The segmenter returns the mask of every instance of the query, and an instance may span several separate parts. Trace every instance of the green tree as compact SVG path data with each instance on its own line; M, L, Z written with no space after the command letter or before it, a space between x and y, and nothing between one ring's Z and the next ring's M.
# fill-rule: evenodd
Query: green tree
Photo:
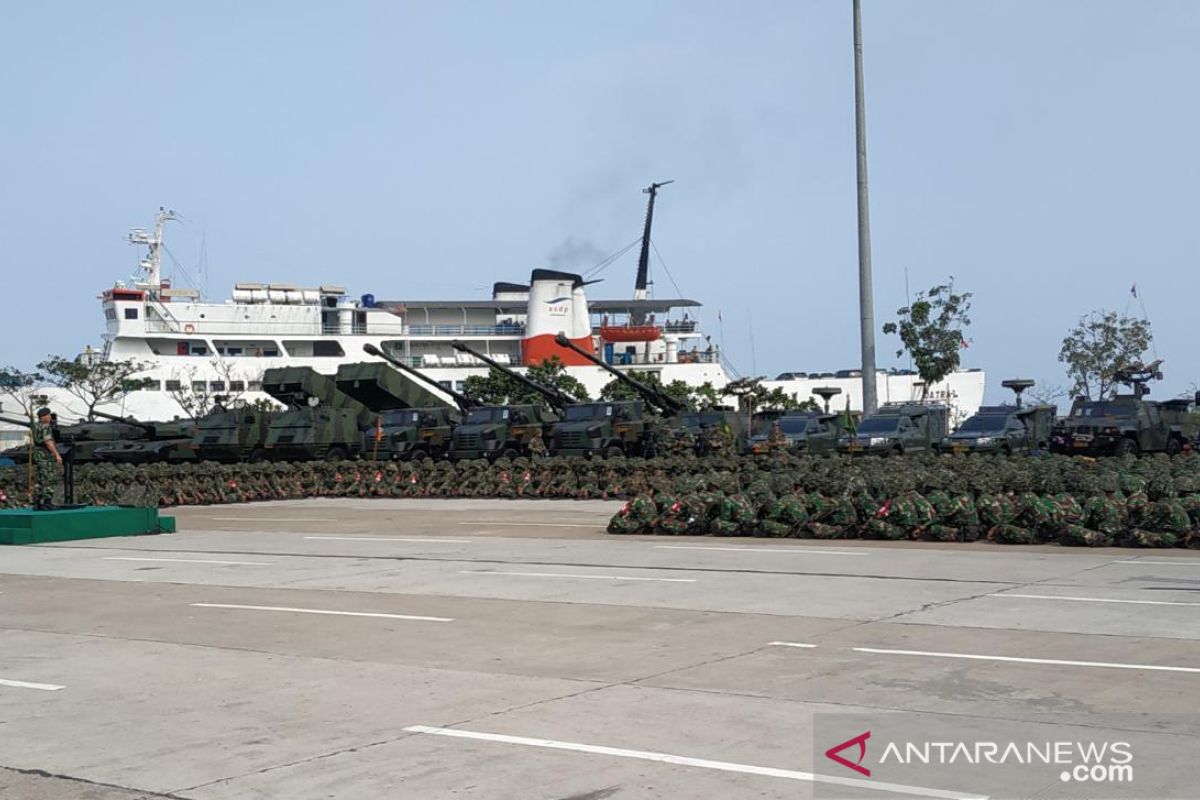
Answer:
M85 406L87 419L93 419L95 408L100 405L119 402L131 392L147 388L155 383L153 379L137 377L138 373L145 372L152 365L132 360L116 361L96 360L88 358L68 359L58 356L51 356L37 366L51 383L80 400Z
M544 407L548 405L541 395L500 370L490 368L487 376L469 376L464 383L464 394L481 403L498 405L537 404ZM561 361L556 356L528 368L525 374L528 378L543 385L555 388L581 401L589 400L586 389L578 380L569 374Z
M1139 365L1153 340L1149 322L1118 314L1114 311L1099 310L1082 317L1063 340L1058 360L1066 365L1067 376L1072 382L1072 395L1093 399L1105 399L1114 393L1119 384L1115 379L1118 371Z
M14 367L0 368L0 396L10 401L19 407L20 411L5 409L7 415L32 417L34 412L39 407L49 403L42 388L46 382L45 376L38 372L26 372Z
M898 321L886 323L882 329L884 334L897 334L903 346L895 352L898 357L908 352L923 382L923 396L936 384L959 367L961 350L965 342L963 331L971 322L969 315L972 293L957 293L952 282L932 287L927 291L919 292L911 304L897 310Z

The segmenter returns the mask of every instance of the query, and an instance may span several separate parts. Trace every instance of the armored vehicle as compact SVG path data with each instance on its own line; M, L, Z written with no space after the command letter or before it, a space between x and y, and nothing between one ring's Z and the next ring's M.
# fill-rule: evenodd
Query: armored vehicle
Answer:
M59 450L65 460L69 459L75 463L91 463L97 461L96 448L117 441L129 442L145 438L145 431L138 427L124 420L117 422L102 421L82 422L69 425L59 425L56 419L53 425L55 440ZM20 464L27 453L28 445L21 446L7 450L3 454ZM0 419L11 424L28 426L30 422L8 417Z
M333 379L305 366L267 369L263 377L263 390L289 408L273 416L263 446L266 457L272 460L341 460L359 456L363 449L363 430L375 421L370 411L360 403L337 389Z
M839 439L838 452L855 455L873 454L885 456L932 451L934 444L941 441L948 433L948 407L936 404L898 403L884 405L875 414L864 416L854 431Z
M1067 417L1059 421L1052 433L1050 447L1052 452L1095 456L1136 454L1150 452L1180 453L1197 433L1193 399L1178 399L1158 402L1145 399L1150 390L1146 383L1153 379L1160 379L1159 361L1147 366L1139 366L1117 372L1116 381L1132 387L1132 394L1118 394L1109 399L1095 400L1076 398ZM1194 400L1200 401L1200 394Z
M711 433L715 430L726 432L732 439L738 453L747 447L748 438L744 416L732 408L709 408L703 410L682 412L677 418L675 423L679 429L692 435L696 443L696 455L707 455L711 449Z
M400 371L379 363L346 364L339 368L336 381L339 389L376 413L362 432L361 453L368 458L388 460L419 460L444 457L448 451L453 431L461 418L459 411L438 394L423 387L418 381L427 382L433 389L455 395L453 391L444 388L420 373L385 355L372 345L365 345L363 350L373 355L378 354L398 367Z
M112 463L143 464L161 462L179 463L197 460L193 444L195 423L191 420L177 420L166 422L143 422L119 417L94 410L96 416L135 427L143 431L143 437L135 440L117 439L98 445L93 452L95 460Z
M844 415L819 412L789 412L777 419L781 430L787 440L787 449L793 452L820 455L832 453L837 450L839 439L848 434L842 423ZM756 434L750 439L749 450L754 453L770 452L769 440L770 430Z
M665 393L638 381L608 364L593 354L584 350L561 333L555 337L556 344L571 350L604 369L638 393L644 401L614 401L591 403L568 407L564 412L564 419L553 427L550 445L550 453L557 455L601 455L608 457L621 455L651 457L657 455L660 421L644 413L647 405L666 417L678 418L685 410L684 405Z
M949 436L942 439L937 445L938 451L944 453L997 453L1004 454L1028 452L1047 449L1050 443L1051 432L1054 424L1055 407L1047 405L1020 407L1009 405L981 407Z
M244 461L256 462L266 460L267 456L265 445L269 428L277 413L253 408L227 409L221 407L196 421L193 439L193 447L199 460L229 463Z

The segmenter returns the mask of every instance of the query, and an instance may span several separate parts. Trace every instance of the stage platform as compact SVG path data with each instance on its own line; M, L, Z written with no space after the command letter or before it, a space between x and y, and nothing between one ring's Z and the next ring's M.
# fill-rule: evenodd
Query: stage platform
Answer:
M160 516L157 508L112 506L89 506L80 508L39 511L28 509L0 509L0 544L16 545L133 535L142 535L175 532L175 518L168 516Z

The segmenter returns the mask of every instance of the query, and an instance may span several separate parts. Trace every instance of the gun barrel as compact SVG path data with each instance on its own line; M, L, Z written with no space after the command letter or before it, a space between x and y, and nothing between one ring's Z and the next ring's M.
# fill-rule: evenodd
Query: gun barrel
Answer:
M566 406L575 403L576 399L556 388L539 383L483 354L476 351L460 341L454 341L450 344L457 350L471 355L493 368L501 372L541 395L553 406L560 411Z
M429 385L436 390L449 395L462 412L478 405L467 396L452 389L445 387L422 373L381 350L373 344L368 343L363 345L364 352L383 359L402 372Z
M644 384L616 369L594 354L586 351L576 345L563 334L559 333L555 338L556 344L569 349L586 358L615 376L619 380L633 388L648 402L669 414L678 414L684 410L684 405L663 392L654 389Z
M152 434L156 429L154 425L125 417L118 416L99 411L92 411L94 415L101 418L134 426L139 428Z
M28 420L24 420L5 416L0 416L0 422L2 422L27 428L32 428L32 422Z

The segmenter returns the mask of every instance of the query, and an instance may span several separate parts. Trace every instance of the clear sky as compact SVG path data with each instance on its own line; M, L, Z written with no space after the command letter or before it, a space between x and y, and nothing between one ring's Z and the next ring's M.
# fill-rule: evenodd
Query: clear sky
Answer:
M586 267L639 236L648 182L676 179L660 196L654 239L681 292L706 304L703 321L743 375L849 368L859 363L850 0L754 2L291 2L9 4L0 33L0 261L8 288L0 322L1 362L28 367L48 353L73 354L99 341L103 319L95 294L134 271L137 250L123 241L129 228L150 225L160 204L178 210L188 222L168 229L170 253L212 296L225 297L235 281L332 282L392 300L485 298L494 280L524 281L533 266ZM976 296L964 365L988 370L990 399L1004 396L999 380L1018 375L1065 384L1056 353L1067 327L1092 308L1143 313L1129 291L1136 281L1168 379L1155 395L1181 392L1200 379L1197 345L1200 171L1200 4L1191 0L906 0L864 0L864 29L876 310L880 326L905 302L905 269L913 291L948 279ZM637 264L635 252L609 269L592 297L629 297ZM894 365L895 337L878 336L880 366ZM654 264L657 296L676 294L660 262Z

